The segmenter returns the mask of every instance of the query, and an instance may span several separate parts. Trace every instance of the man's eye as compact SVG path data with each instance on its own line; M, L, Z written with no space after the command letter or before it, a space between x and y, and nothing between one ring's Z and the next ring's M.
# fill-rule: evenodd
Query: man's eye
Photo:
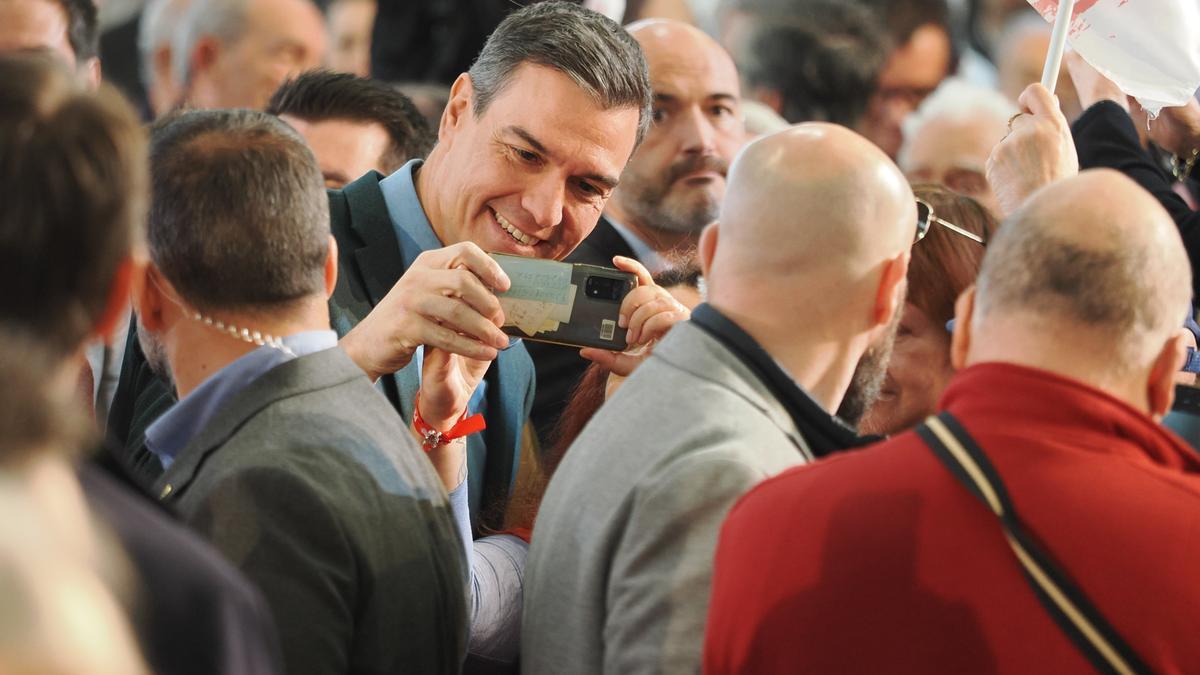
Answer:
M733 111L730 107L722 105L714 106L710 109L710 114L717 116L732 115Z
M514 151L518 158L527 163L535 163L539 162L540 158L536 153L520 148L513 148Z
M658 124L663 122L666 118L666 111L659 109L654 109L652 112L652 119L653 123Z
M603 194L602 190L590 182L584 181L580 181L578 184L581 192L588 196L602 196Z

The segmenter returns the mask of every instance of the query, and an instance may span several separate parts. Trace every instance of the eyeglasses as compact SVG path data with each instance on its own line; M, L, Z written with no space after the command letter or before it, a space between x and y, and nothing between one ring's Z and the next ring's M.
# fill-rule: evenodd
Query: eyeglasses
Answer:
M936 223L962 236L972 240L986 247L986 243L983 238L936 216L932 207L926 202L920 199L916 199L917 211L917 228L914 243L919 242L927 235L932 223Z

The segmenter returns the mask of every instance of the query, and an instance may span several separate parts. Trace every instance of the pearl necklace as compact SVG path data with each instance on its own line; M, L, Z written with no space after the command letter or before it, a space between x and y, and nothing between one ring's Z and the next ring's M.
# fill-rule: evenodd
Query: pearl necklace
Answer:
M193 311L189 318L195 320L242 341L259 346L267 346L278 350L291 357L296 357L295 353L278 337L243 328L203 315L198 312Z

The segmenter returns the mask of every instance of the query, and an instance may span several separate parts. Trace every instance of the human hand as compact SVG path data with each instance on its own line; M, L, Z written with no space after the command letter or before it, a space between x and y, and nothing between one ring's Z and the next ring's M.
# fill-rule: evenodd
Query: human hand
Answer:
M423 345L473 359L492 361L509 343L509 339L499 328L503 323L503 312L493 290L502 291L509 289L510 281L498 264L472 242L465 242L421 254L377 306L341 340L340 344L347 353L373 380L401 369L409 363L417 347Z
M448 432L465 414L472 396L490 365L491 361L472 359L440 349L426 347L422 362L422 372L420 392L414 413L414 420L418 415L434 430ZM466 444L461 439L443 444L428 451L429 458L448 492L457 488L466 477ZM425 440L417 433L419 442Z
M1060 110L1056 99L1039 83L1033 83L1019 97L1021 113L1011 121L1009 134L993 148L987 164L987 177L999 206L1001 218L1006 217L1019 209L1028 197L1039 189L1056 181L1078 173L1078 159L1068 123Z
M1087 62L1076 52L1072 50L1064 55L1064 61L1075 87L1082 109L1086 110L1096 103L1106 100L1116 103L1128 112L1130 109L1127 96L1117 85L1103 75Z
M618 256L612 261L618 269L636 274L639 286L626 296L621 305L619 325L628 329L627 334L628 351L624 353L586 347L580 353L583 357L600 364L617 375L627 376L643 361L649 356L651 345L663 336L675 324L690 318L690 310L679 302L663 288L654 283L652 276L642 264L634 259Z
M1184 106L1163 108L1158 117L1149 123L1149 137L1159 147L1179 157L1189 157L1193 151L1200 149L1200 102L1192 97Z

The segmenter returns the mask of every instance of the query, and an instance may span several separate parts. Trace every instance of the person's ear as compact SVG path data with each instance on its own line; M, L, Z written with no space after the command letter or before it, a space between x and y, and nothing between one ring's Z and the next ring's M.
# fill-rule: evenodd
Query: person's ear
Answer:
M757 87L754 91L753 98L773 111L777 114L782 116L783 112L783 97L781 91L777 89L768 87Z
M1175 377L1186 361L1187 347L1182 330L1167 341L1155 359L1151 369L1147 384L1148 413L1156 419L1160 419L1170 411L1174 399Z
M326 298L329 299L332 295L336 287L338 272L338 249L336 239L330 234L328 251L324 269L324 275Z
M716 250L719 236L719 222L714 222L703 228L698 245L697 256L701 269L702 276L707 279L709 275Z
M127 312L130 302L132 290L136 279L144 274L145 262L138 257L130 255L120 262L113 277L103 308L91 331L91 337L99 338L106 344L111 344L113 333L128 320Z
M448 102L444 110L439 123L438 136L439 141L448 141L467 117L473 114L473 103L474 95L472 82L468 73L462 73L457 78L451 88Z
M133 279L132 290L133 307L143 327L149 332L159 332L165 329L167 323L166 312L169 300L166 294L175 290L152 262L143 265Z
M221 45L217 39L210 35L204 35L198 39L189 58L189 72L192 78L197 74L207 72L217 61L220 55Z
M883 269L876 296L872 319L874 328L884 329L890 325L895 317L903 310L906 292L906 278L911 255L910 251L905 250L902 254L886 262Z
M959 296L955 304L955 322L951 340L950 357L952 367L956 370L965 368L972 337L971 330L975 304L976 288L972 285L964 290Z
M85 86L88 90L93 91L98 90L102 80L102 72L100 60L96 57L92 57L79 64L78 70Z

